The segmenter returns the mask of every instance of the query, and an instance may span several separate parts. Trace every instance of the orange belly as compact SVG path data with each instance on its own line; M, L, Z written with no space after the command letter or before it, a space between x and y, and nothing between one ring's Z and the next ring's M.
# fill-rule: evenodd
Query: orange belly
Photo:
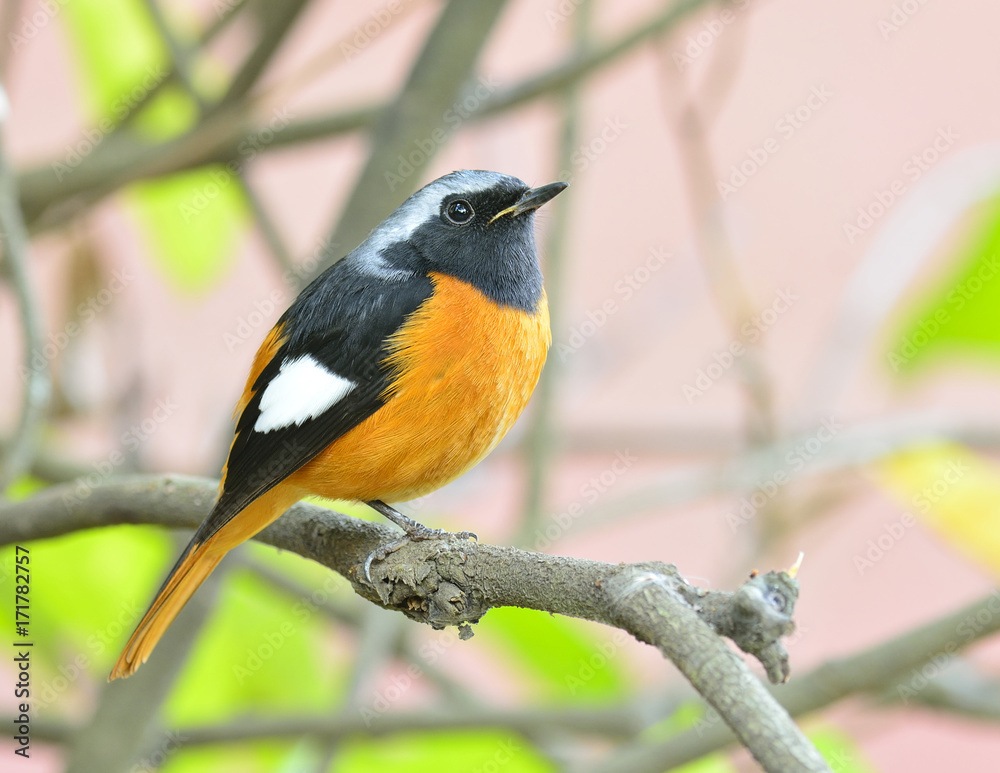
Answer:
M527 403L539 377L551 338L546 300L543 294L536 314L496 306L471 285L448 276L431 274L435 291L392 337L388 361L399 374L387 391L388 403L289 477L288 483L310 493L333 499L403 501L427 494L462 475L490 452L513 425Z

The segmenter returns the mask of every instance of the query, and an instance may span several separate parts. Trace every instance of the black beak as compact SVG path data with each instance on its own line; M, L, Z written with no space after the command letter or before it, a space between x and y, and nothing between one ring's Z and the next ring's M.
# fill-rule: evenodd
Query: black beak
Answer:
M518 216L526 212L532 211L542 206L568 187L568 182L556 182L526 191L514 205L500 212L491 219L490 223L506 215Z

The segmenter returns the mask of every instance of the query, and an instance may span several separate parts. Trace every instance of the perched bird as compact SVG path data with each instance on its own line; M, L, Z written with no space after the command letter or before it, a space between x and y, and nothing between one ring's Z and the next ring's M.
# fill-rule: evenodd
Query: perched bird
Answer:
M235 412L236 430L215 505L176 563L115 664L108 680L131 675L147 658L178 612L227 552L264 528L305 495L364 502L401 526L410 540L446 536L408 519L386 504L423 496L464 474L496 446L524 409L540 375L551 339L547 305L534 238L534 211L567 187L561 181L533 189L514 177L493 172L464 170L445 175L414 193L349 254L307 286L276 323L259 348Z

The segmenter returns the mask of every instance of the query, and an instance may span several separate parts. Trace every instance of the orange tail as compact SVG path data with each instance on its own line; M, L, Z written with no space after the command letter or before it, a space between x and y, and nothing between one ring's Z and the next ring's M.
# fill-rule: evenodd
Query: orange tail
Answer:
M109 680L130 676L144 663L168 627L192 595L226 554L211 549L210 543L199 545L182 558L154 600L127 643L110 673Z
M210 574L228 551L254 535L277 518L290 506L301 497L301 493L289 486L279 485L252 502L233 517L218 524L214 523L212 514L198 531L177 562L116 662L109 676L109 681L130 676L145 662L164 633L191 596Z

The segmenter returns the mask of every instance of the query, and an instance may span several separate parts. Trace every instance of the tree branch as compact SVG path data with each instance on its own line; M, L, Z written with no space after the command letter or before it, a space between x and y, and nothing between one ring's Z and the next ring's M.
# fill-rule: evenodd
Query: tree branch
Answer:
M237 103L251 90L281 45L308 2L308 0L285 0L281 2L272 1L258 4L255 10L259 16L260 38L248 57L234 77L228 89L216 106L224 108Z
M269 142L261 142L261 135L268 128L255 125L250 113L252 105L240 101L207 118L184 136L172 141L151 145L133 136L110 136L68 176L58 179L49 163L25 169L19 176L22 208L32 230L51 227L64 221L66 217L126 184L137 180L166 175L213 163L227 163L240 157L238 148L252 146L266 153L295 144L326 139L354 131L371 128L384 113L386 105L365 105L293 121ZM685 0L643 22L610 43L598 45L512 87L500 91L483 101L479 110L470 111L468 121L473 122L492 117L554 92L558 92L628 53L654 36L667 31L710 0ZM412 131L410 139L423 136Z
M4 453L3 466L0 470L0 495L10 482L29 468L33 461L38 438L51 394L51 381L48 358L42 356L44 343L41 313L28 271L29 241L19 204L18 191L14 174L8 162L0 135L0 244L3 254L2 268L9 279L19 304L24 352L24 390L19 422L11 443ZM4 87L0 83L0 130L6 122L10 107Z
M934 686L941 668L953 659L958 651L1000 630L1000 589L954 612L851 656L828 661L788 685L771 689L774 695L791 716L798 717L821 709L850 695L866 693L882 698L889 693L902 702L919 701L923 691ZM716 715L660 744L642 746L616 766L604 764L594 769L602 772L655 773L696 760L731 743L735 738Z
M732 727L767 771L804 770L828 770L819 755L745 665L716 634L724 634L761 661L773 682L784 680L789 674L788 658L779 638L793 630L792 615L798 593L797 583L783 571L754 577L735 592L709 591L688 585L671 564L651 563L614 565L456 540L411 542L371 567L374 587L362 579L362 566L373 549L397 535L389 526L346 516L314 505L299 503L257 536L258 540L314 560L342 574L363 598L437 628L455 624L467 639L473 624L494 606L516 606L579 617L615 626L654 646L671 659ZM0 540L2 544L48 538L82 529L125 523L194 528L206 517L215 499L216 482L192 477L132 476L105 481L94 475L94 480L54 487L27 501L0 505Z
M364 239L372 228L405 200L438 150L448 141L455 128L448 120L449 114L460 122L464 119L455 111L456 102L476 84L470 83L480 54L507 0L481 0L475 3L452 0L442 7L436 25L426 38L420 54L400 92L381 112L371 131L371 148L365 164L329 237L323 268L338 259ZM403 157L409 165L405 171L400 169ZM413 179L404 184L403 177Z

